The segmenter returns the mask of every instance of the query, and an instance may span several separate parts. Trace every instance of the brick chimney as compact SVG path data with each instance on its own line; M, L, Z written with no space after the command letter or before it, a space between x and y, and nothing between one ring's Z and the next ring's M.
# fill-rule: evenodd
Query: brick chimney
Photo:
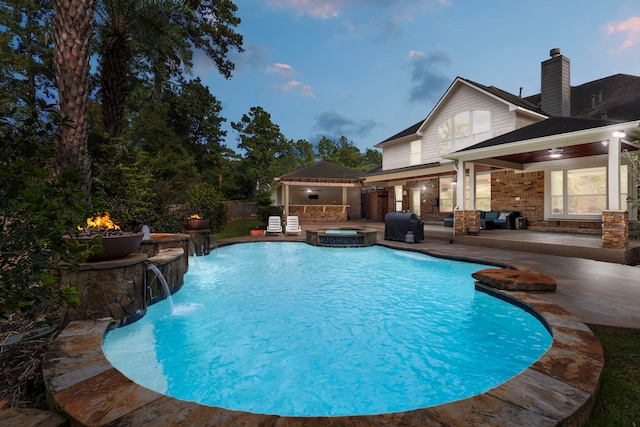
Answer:
M571 116L570 90L570 60L562 55L559 48L550 49L550 54L551 58L541 63L541 109L550 116Z

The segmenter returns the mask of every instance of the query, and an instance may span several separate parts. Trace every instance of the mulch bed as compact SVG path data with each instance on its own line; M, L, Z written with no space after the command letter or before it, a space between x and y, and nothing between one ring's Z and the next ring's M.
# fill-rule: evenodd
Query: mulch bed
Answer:
M29 338L31 332L55 323L59 323L60 313L59 309L49 309L47 315L32 319L16 312L5 319L0 319L0 344L4 343L8 339L20 334L26 334L21 340L15 343L0 346L0 409L11 407L24 408L47 409L42 374L42 363L43 357L59 330L46 336L38 338Z

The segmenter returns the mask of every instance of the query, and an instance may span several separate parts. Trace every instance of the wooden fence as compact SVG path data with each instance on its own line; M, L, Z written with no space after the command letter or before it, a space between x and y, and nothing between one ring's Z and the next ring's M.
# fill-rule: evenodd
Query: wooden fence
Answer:
M257 215L256 202L238 201L228 201L224 203L226 203L228 216L229 220L233 220L237 219L254 217Z

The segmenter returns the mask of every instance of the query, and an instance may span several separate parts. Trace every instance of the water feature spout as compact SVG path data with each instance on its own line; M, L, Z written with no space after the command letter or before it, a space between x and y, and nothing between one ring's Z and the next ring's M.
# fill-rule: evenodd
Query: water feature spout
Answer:
M143 234L143 240L149 240L151 237L150 229L149 229L148 225L143 225L141 230Z
M152 271L160 281L162 283L163 287L171 308L171 312L174 312L175 306L171 294L170 290L165 278L160 270L157 266L153 264L149 264L148 269Z

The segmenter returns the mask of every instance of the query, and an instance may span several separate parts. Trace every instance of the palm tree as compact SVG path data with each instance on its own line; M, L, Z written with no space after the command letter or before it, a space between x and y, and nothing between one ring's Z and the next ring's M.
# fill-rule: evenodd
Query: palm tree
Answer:
M200 49L214 61L220 73L229 79L234 64L225 58L230 47L242 51L242 37L231 29L241 22L235 15L237 8L230 0L193 0L184 2L179 0L103 0L97 12L99 67L103 121L105 129L113 139L119 137L122 130L126 97L131 92L133 83L132 75L152 77L157 85L162 85L172 77L179 75L182 69L190 69L193 48Z
M54 67L59 97L59 112L61 117L65 122L59 129L59 139L56 151L56 164L58 173L68 167L80 169L84 174L83 190L88 194L90 187L91 177L90 170L91 162L87 148L87 130L86 111L88 103L88 84L93 26L93 15L95 8L96 0L56 0L54 7L53 27L54 35Z

